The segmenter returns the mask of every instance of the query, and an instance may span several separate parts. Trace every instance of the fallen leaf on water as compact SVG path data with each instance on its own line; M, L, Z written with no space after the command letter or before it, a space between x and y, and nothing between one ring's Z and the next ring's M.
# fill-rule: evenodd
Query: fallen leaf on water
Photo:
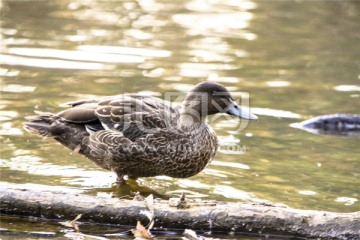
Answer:
M82 214L80 214L76 216L75 219L71 220L73 221L60 222L58 223L64 226L73 228L78 232L79 232L79 228L77 223L75 222L78 220L82 217Z
M153 237L149 231L139 222L141 221L138 221L137 224L136 229L132 229L131 231L134 235L136 240L137 239L153 239Z
M59 222L59 224L64 225L62 226L73 228L73 224L72 226L71 221L67 221L65 222Z

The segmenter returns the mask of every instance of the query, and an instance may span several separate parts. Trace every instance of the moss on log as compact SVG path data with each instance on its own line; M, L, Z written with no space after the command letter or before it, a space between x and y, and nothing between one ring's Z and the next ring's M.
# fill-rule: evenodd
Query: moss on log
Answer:
M254 203L235 203L210 201L206 202L202 201L194 202L189 201L182 210L165 200L155 199L153 203L155 210L155 226L167 228L185 228L207 230L235 231L252 233L292 235L304 237L331 239L360 239L360 212L342 213L295 209L284 206ZM4 214L22 215L40 217L52 219L73 219L77 214L82 214L82 221L129 225L134 225L139 220L145 223L149 220L139 212L147 209L143 201L128 200L102 197L90 196L75 192L69 193L63 191L30 189L25 188L21 185L11 184L6 184L0 187L0 212Z

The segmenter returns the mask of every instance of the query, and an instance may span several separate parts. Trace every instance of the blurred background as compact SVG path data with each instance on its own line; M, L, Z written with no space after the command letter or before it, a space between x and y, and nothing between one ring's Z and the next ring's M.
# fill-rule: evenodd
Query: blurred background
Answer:
M36 188L57 187L63 189L75 189L84 193L95 195L99 192L108 192L117 197L131 197L132 192L139 191L145 195L151 192L162 198L173 197L184 191L191 197L230 201L247 201L281 203L297 208L345 212L360 211L360 139L341 136L316 135L292 128L288 125L319 115L338 113L360 113L360 3L355 1L285 1L203 0L172 1L168 0L109 1L93 0L31 1L3 0L1 4L1 88L0 118L1 146L1 184L16 183ZM77 99L133 92L140 92L160 97L167 92L187 93L195 84L205 80L217 81L232 91L249 93L250 105L261 120L251 123L242 131L236 131L240 123L237 118L230 121L220 117L209 122L220 138L221 147L213 162L202 173L187 179L172 179L167 177L141 178L135 184L119 189L113 186L115 175L97 167L87 159L71 152L52 140L44 140L23 131L22 124L25 116L33 115L34 110L55 112L61 110L60 104Z

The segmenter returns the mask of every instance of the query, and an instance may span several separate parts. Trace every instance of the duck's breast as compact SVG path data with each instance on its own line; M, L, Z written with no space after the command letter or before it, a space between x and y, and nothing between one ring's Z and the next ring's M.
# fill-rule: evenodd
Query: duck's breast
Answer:
M166 175L173 177L183 178L192 176L200 172L208 165L215 155L218 147L218 141L214 132L206 128L193 134L188 134L178 137L167 142L162 141L163 145L158 149L162 159L162 166L159 166Z

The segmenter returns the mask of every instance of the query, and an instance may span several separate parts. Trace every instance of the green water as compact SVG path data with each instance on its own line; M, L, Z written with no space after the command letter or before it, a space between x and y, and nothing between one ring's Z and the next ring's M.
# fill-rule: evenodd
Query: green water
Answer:
M316 135L292 128L288 125L319 115L337 113L360 113L360 3L353 1L235 1L229 0L195 1L79 1L7 1L1 2L1 110L0 114L1 150L1 181L20 184L31 183L37 187L56 186L77 189L94 196L97 192L111 192L116 196L127 196L138 189L145 195L152 192L164 197L175 196L184 190L190 196L229 201L266 201L285 204L295 208L345 212L360 211L360 138ZM88 160L67 150L54 141L33 136L23 131L22 124L25 116L32 115L34 110L54 112L60 110L59 104L77 99L131 92L143 92L158 96L173 92L186 92L195 84L206 79L219 82L235 93L249 93L250 105L261 120L249 124L244 130L238 131L240 124L237 119L228 120L223 117L209 119L221 142L221 148L213 162L202 173L187 179L174 179L161 177L138 179L138 186L127 186L122 189L112 187L116 176L97 167ZM241 103L246 103L246 99L236 98Z

